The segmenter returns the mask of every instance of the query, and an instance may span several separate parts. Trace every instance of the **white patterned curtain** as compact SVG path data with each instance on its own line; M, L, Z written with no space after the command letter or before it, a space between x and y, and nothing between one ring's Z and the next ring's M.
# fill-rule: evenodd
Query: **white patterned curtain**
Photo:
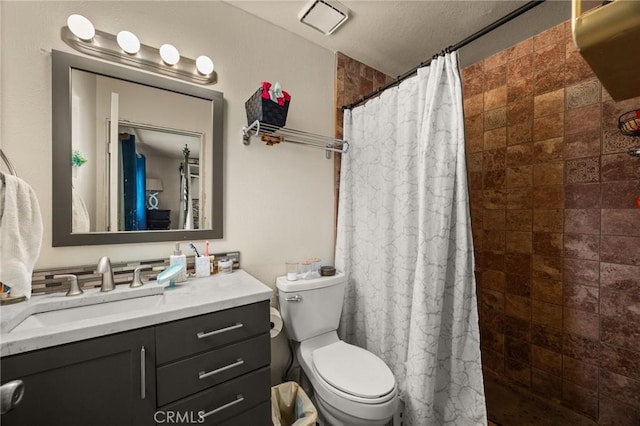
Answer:
M461 85L457 67L456 52L438 58L411 78L359 107L344 112L344 134L350 145L350 153L342 157L336 254L336 266L347 273L348 281L340 332L345 339L378 355L390 366L398 382L405 407L405 420L407 425L487 425L482 376L475 284L473 272L473 253L466 174Z

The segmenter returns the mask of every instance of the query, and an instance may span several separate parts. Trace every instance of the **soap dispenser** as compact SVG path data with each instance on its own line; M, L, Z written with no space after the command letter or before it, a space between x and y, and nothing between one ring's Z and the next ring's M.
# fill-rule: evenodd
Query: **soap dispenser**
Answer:
M186 267L187 267L186 256L182 252L180 248L180 244L176 242L174 253L170 257L170 265L178 264L182 264L182 269L179 274L175 278L175 282L183 282L187 280L187 276Z

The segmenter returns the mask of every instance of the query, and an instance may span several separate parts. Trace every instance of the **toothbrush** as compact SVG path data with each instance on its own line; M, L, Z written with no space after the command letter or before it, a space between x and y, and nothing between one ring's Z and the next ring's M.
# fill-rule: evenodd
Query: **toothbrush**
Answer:
M191 243L193 242L189 243L189 247L196 253L196 257L200 257L199 253L198 253L197 249L193 243Z
M205 256L208 257L209 257L209 243L208 239L205 243Z

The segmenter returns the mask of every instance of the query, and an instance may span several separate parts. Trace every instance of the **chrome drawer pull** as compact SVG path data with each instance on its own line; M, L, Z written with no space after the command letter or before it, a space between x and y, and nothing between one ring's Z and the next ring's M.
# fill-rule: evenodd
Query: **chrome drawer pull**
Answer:
M242 323L237 323L235 325L216 330L209 332L198 332L196 336L200 339L209 337L218 334L230 331L244 327Z
M203 379L230 369L241 365L245 363L244 362L243 359L239 358L238 357L237 362L228 365L206 373L203 371L199 372L199 379Z
M141 373L141 390L140 388L141 399L145 399L146 397L146 361L145 363L146 353L144 345L143 347L142 345L140 353Z
M203 418L205 418L210 415L214 414L244 401L244 396L240 394L236 396L236 400L233 401L217 408L211 411L205 413L200 416Z
M302 296L300 295L296 295L294 296L285 298L285 301L290 302L301 302L302 300Z

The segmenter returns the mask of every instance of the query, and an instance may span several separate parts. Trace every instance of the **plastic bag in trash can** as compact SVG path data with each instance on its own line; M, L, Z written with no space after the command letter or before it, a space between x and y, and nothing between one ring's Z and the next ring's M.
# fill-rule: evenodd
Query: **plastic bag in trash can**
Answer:
M274 426L314 426L317 419L317 411L313 404L302 388L295 382L286 382L271 388L272 419Z

